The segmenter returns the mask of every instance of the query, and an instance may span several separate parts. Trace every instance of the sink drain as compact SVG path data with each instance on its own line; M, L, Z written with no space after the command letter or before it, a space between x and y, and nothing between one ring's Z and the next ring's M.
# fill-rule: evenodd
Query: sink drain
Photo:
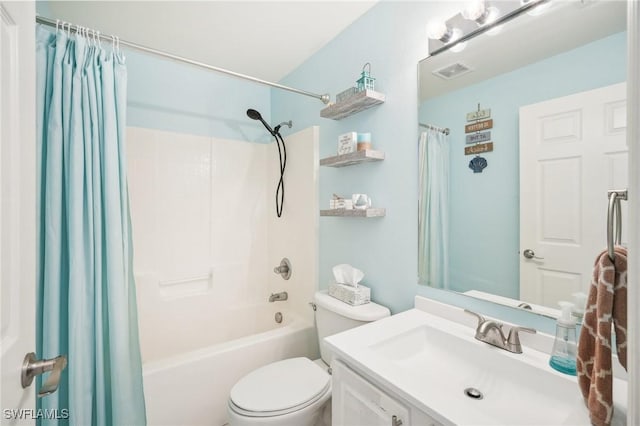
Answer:
M465 395L473 399L479 400L483 399L483 395L481 391L475 388L469 387L464 390Z

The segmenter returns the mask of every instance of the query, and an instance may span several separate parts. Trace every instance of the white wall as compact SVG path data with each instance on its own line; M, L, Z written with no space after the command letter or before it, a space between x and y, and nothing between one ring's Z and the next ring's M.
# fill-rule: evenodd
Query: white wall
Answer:
M317 127L285 138L289 149L285 184L287 192L283 217L276 219L274 204L278 169L276 144L261 144L130 127L127 133L129 184L134 245L134 269L137 287L141 347L144 361L153 360L239 337L250 332L241 324L251 320L246 317L247 307L265 304L271 292L287 290L292 298L281 306L308 315L307 303L317 284L317 185ZM285 255L292 260L294 273L287 283L271 271Z

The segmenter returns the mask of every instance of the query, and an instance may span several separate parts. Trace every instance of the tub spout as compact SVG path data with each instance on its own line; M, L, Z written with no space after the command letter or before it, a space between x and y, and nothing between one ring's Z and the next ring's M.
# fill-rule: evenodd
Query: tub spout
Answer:
M285 301L288 299L288 295L286 291L284 292L276 293L272 293L269 298L269 302L281 301Z

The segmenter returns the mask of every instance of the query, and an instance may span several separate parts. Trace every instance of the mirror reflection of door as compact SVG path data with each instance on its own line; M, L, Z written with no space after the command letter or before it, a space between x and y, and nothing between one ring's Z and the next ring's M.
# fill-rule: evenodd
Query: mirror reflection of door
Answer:
M572 293L588 291L595 257L606 245L607 190L627 188L628 150L626 143L626 84L622 83L521 107L520 116L520 298L535 304L556 307L559 300L573 300ZM623 230L627 216L626 203L622 203Z

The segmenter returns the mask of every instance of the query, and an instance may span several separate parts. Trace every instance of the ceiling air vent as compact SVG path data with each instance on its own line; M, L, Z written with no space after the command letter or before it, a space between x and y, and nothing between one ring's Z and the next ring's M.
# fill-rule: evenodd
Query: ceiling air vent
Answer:
M448 65L442 68L433 71L433 75L434 74L439 77L447 80L455 78L467 73L473 71L473 69L461 63L453 63L455 64Z

